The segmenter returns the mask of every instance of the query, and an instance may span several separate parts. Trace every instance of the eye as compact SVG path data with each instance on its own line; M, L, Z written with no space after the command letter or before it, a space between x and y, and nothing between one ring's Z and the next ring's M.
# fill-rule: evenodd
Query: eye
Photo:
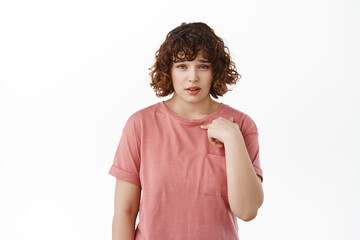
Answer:
M176 67L180 69L185 69L186 67L186 65L182 64L181 64Z
M209 69L211 67L207 65L201 65L200 68L203 69Z

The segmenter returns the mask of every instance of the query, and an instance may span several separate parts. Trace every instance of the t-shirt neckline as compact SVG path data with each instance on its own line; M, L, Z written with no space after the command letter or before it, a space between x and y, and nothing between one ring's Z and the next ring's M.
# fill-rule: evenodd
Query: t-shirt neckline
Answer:
M208 121L208 120L212 118L223 110L226 106L226 104L223 104L221 101L218 107L211 113L204 117L200 119L188 119L177 114L173 112L165 105L164 101L160 101L159 104L165 111L168 114L174 118L183 122L195 124L204 123Z

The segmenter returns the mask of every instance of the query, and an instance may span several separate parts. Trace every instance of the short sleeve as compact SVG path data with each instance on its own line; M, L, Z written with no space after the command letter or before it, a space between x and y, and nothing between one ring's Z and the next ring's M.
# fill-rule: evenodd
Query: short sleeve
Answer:
M259 146L259 135L257 127L254 121L247 115L246 116L243 123L241 131L243 136L248 153L253 165L255 171L257 175L261 178L261 182L263 182L263 172L260 165Z
M135 117L133 114L127 121L124 127L113 161L113 163L108 173L113 176L125 181L136 184L141 186L139 174L140 168L140 139L137 133L139 130L138 128L137 130Z

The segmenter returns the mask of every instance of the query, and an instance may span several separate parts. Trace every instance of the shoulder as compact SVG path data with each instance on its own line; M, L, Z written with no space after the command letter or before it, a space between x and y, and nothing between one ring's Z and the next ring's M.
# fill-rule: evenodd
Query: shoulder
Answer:
M155 104L150 105L146 107L144 107L136 111L131 114L128 120L133 121L139 120L150 117L150 116L154 114L154 112L158 109L159 105L159 103L155 103Z
M225 104L225 109L224 114L226 114L226 117L230 118L232 116L234 120L239 126L242 133L245 134L256 132L257 133L258 131L257 126L254 119L251 117L246 113L245 112Z
M157 103L144 107L132 113L128 118L125 125L125 128L138 128L142 126L145 120L148 120L152 118L153 115L154 117L154 113L158 107L158 103Z

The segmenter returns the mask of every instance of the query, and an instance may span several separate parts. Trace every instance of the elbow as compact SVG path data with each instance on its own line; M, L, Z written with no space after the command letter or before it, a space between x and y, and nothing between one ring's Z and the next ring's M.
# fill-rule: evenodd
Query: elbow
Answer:
M256 218L257 214L258 214L258 210L262 205L264 200L264 196L262 192L261 197L257 202L255 202L239 205L234 206L230 209L234 210L232 212L240 219L246 222L250 221Z
M258 213L258 209L260 208L261 204L256 204L258 205L242 205L240 208L239 205L236 209L235 207L231 208L231 209L235 216L244 221L247 222L252 220L255 219Z
M235 214L238 218L246 222L248 222L254 219L255 219L255 218L257 215L257 209L256 211L247 213L239 214Z

